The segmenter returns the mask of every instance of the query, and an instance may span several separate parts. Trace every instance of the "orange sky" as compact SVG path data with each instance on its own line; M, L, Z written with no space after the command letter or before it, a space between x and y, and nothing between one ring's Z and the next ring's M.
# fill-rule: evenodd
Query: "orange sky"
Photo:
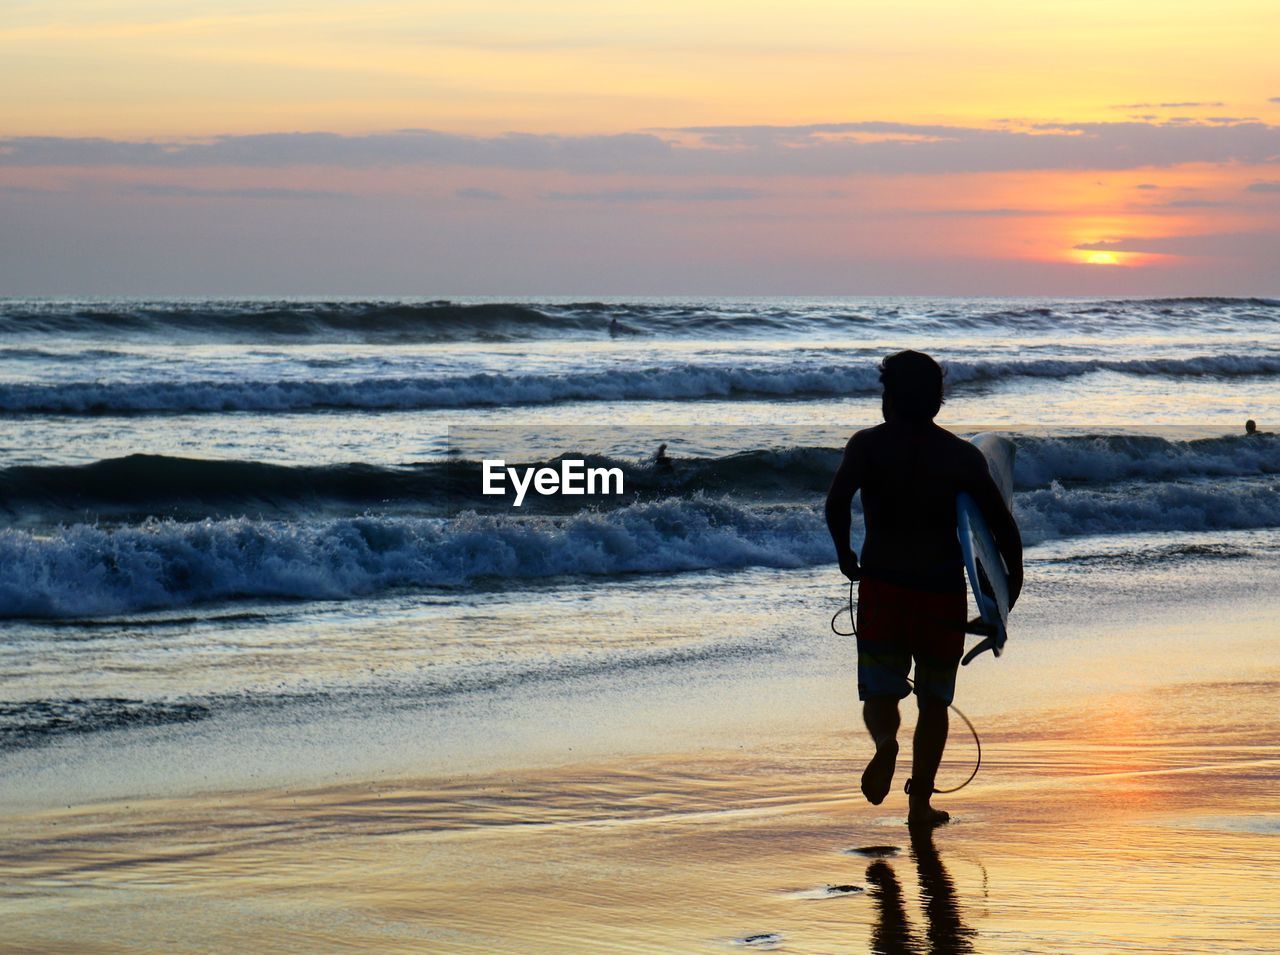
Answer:
M189 285L220 239L274 248L283 234L404 292L576 292L593 275L625 292L912 292L1179 293L1202 290L1266 293L1280 244L1280 79L1273 66L1280 10L1273 2L849 2L534 2L335 3L324 0L63 0L8 3L0 23L0 209L63 257L53 275L132 275L139 290L178 274ZM0 277L22 288L43 259L28 244L0 247ZM139 261L74 258L115 229L137 245ZM204 276L226 292L249 291L271 278L227 263ZM315 273L280 259L281 291L303 291ZM329 220L369 234L319 243L309 231ZM445 233L472 247L472 260L438 247ZM436 272L405 252L405 244L447 262ZM168 272L141 260L161 247ZM339 133L323 142L273 134ZM707 270L690 270L687 255L705 256Z

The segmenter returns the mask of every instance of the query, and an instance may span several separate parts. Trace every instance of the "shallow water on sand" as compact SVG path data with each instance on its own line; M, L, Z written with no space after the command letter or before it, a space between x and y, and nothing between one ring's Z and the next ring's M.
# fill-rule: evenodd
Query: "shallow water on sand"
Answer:
M1087 633L1042 594L1029 593L1022 641L961 675L962 703L982 734L984 762L973 786L938 800L955 818L931 840L910 839L898 787L880 808L862 802L855 785L865 751L838 640L803 644L789 653L710 661L659 674L535 687L478 705L401 711L402 725L365 723L358 709L308 740L303 726L242 723L239 742L187 733L115 752L125 759L151 751L184 780L168 795L48 807L48 792L73 793L77 762L101 790L110 778L74 747L55 746L22 786L46 793L45 804L12 805L0 852L6 878L0 902L8 943L20 950L209 950L656 951L924 952L1266 951L1280 926L1275 781L1280 770L1273 711L1280 674L1270 643L1278 616L1274 600L1233 611L1261 570L1203 607L1183 594L1185 568L1174 561L1159 588L1146 576L1149 604L1139 620L1125 591L1106 596L1115 569L1076 570L1096 617ZM272 753L332 760L333 783L280 784L271 772ZM975 757L971 740L957 720L939 784L962 780ZM190 794L197 763L213 768L220 757L236 762L237 786ZM405 772L417 737L427 775ZM192 767L169 758L188 746Z
M494 951L724 951L733 946L789 951L924 952L1265 951L1279 929L1273 787L1280 755L1270 724L1275 679L1248 684L1192 684L1126 693L1085 714L1029 713L1025 731L987 730L991 760L978 785L948 801L956 820L932 837L911 837L901 822L901 797L872 809L851 794L856 767L845 755L847 739L828 736L803 752L786 745L745 756L722 751L445 780L157 801L20 820L5 844L7 932L11 943L43 948L76 942L78 950L255 949ZM1232 720L1205 724L1209 700Z

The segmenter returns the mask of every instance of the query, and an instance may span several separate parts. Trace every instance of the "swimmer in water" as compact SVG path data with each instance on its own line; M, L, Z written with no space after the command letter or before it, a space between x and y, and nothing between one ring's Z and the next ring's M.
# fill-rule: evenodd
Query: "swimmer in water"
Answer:
M659 445L654 457L654 464L657 469L663 471L672 471L674 467L672 460L666 453L668 445L664 442Z

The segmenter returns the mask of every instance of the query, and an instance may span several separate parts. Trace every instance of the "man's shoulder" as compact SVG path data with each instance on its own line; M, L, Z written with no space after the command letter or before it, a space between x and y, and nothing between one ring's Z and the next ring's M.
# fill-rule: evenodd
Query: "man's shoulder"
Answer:
M849 439L846 445L846 454L865 455L873 452L875 448L883 442L885 424L878 425L856 431Z
M945 445L947 457L962 473L973 475L983 475L987 473L986 459L981 450L969 441L941 428L942 435L940 439Z
M944 442L948 448L967 457L982 457L982 452L971 442L940 426L935 426L940 440Z
M860 430L854 433L850 439L849 444L857 443L862 444L873 443L884 435L887 426L885 422L877 425Z

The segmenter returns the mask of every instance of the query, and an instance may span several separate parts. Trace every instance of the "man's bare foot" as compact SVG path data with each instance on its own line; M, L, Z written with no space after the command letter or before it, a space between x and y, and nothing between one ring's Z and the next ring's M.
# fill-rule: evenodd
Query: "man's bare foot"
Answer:
M949 813L926 804L918 808L914 807L910 809L907 821L907 825L913 829L931 829L948 823L950 818Z
M866 766L861 778L861 790L868 801L874 805L879 805L886 797L891 787L899 747L896 739L891 739L878 746L875 754Z

